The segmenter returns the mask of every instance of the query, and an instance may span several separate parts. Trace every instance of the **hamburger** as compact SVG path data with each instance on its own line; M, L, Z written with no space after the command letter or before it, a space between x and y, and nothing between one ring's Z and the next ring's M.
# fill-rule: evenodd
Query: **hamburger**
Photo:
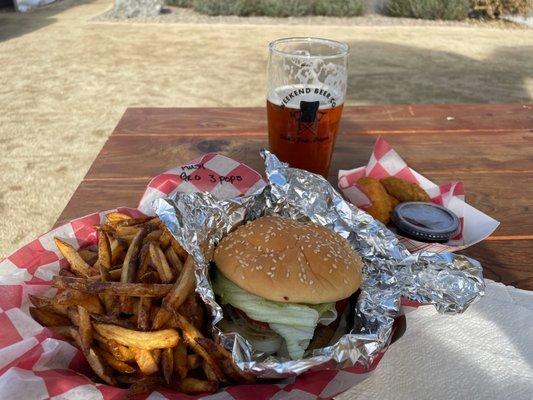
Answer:
M318 325L327 325L337 320L336 303L348 298L359 289L362 278L362 260L353 250L347 240L326 228L313 223L304 223L277 216L266 216L242 225L221 240L214 252L214 261L217 267L213 277L213 288L224 308L225 316L223 330L236 331L251 343L254 349L269 354L283 355L295 359L302 358Z

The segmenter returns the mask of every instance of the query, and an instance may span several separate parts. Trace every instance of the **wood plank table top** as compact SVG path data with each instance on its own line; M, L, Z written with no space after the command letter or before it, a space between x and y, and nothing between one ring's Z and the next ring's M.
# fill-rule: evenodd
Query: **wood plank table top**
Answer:
M377 137L383 136L413 168L438 184L458 179L464 182L467 202L501 222L495 233L485 241L466 249L464 253L482 262L486 278L533 291L533 104L457 104L444 105L347 106L344 111L329 178L336 188L337 170L366 165ZM261 172L264 168L258 152L268 146L265 108L129 108L125 113L59 218L57 224L94 212L122 206L136 207L150 179L161 172L183 164L207 152L218 152L243 162Z

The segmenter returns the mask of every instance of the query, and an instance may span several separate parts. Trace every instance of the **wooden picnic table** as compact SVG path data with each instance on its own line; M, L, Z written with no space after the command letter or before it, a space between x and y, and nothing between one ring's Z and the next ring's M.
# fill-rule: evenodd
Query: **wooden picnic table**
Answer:
M334 154L329 180L336 187L338 169L351 169L366 164L377 136L382 136L405 158L409 165L438 184L458 179L464 182L467 202L501 222L495 233L483 242L469 248L463 253L480 260L487 278L533 291L533 104L457 104L444 105L347 106L344 110L341 129ZM183 164L207 152L218 152L243 162L261 172L264 168L258 152L268 146L265 108L128 108L59 218L57 224L94 212L124 206L136 207L150 178L166 170Z

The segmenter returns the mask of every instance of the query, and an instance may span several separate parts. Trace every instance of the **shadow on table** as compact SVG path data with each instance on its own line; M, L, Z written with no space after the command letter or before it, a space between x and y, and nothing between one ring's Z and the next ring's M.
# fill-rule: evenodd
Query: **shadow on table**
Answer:
M58 20L53 16L70 8L92 2L93 0L61 0L47 6L24 13L14 11L10 12L0 13L0 42L15 38L40 29L56 22Z
M409 103L477 103L531 101L531 97L526 86L526 80L533 78L533 46L499 47L485 59L480 60L455 53L433 49L425 49L376 41L349 41L350 50L347 101L351 102L372 104Z

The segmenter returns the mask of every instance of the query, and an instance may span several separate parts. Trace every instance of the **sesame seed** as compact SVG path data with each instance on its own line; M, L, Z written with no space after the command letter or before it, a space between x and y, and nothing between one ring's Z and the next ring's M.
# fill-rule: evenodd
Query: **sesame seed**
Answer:
M312 286L314 283L314 281L312 280L309 282Z
M346 284L348 284L348 281L345 279L343 279L343 282Z

